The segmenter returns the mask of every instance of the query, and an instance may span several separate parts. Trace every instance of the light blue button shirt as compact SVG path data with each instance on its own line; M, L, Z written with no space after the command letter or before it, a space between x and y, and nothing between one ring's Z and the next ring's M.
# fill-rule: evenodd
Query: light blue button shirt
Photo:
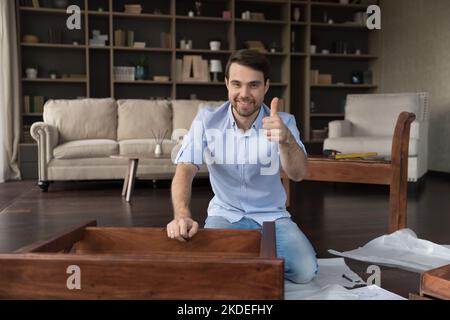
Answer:
M265 221L273 221L279 218L291 216L285 208L286 194L281 181L279 170L281 169L279 152L277 143L268 141L262 128L262 119L270 114L270 110L264 103L250 130L244 131L238 128L233 115L231 105L229 101L218 108L206 108L201 110L195 118L188 133L184 138L181 148L176 156L175 163L188 163L195 164L198 168L203 162L207 164L212 188L215 195L208 205L208 216L221 216L232 222L238 221L244 217L250 218L261 224ZM306 153L305 147L301 141L294 116L280 111L278 114L295 139L299 146Z

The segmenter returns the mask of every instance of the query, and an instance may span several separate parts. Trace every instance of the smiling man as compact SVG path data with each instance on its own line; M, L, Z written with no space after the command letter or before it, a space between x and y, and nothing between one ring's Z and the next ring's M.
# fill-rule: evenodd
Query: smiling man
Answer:
M203 109L197 115L176 157L177 168L172 183L172 199L174 211L174 218L167 226L167 233L170 238L180 240L194 236L198 230L199 224L192 219L189 207L193 179L204 160L207 164L214 196L209 205L205 228L238 229L260 229L264 221L274 221L276 230L276 244L277 254L285 259L285 278L298 283L308 283L314 276L318 269L315 251L306 237L292 220L285 206L286 196L279 174L279 164L291 180L300 181L307 174L307 161L305 149L300 139L295 119L292 115L278 111L279 99L273 98L270 110L264 103L264 97L269 88L269 62L263 54L250 50L240 50L233 54L228 61L225 72L225 78L229 101L217 109ZM270 164L263 160L269 154ZM277 170L263 170L269 167Z

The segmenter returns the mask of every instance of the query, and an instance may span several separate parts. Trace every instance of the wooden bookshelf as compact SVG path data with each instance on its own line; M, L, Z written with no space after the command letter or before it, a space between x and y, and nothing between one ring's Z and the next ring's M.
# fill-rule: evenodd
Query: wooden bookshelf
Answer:
M18 45L22 70L22 95L39 95L51 98L102 97L127 98L154 98L187 99L194 93L199 99L226 100L223 72L219 76L220 82L176 81L176 61L186 55L200 55L205 60L220 59L224 70L229 54L245 47L245 40L262 41L267 50L266 54L272 66L271 88L266 96L266 105L275 95L283 99L285 110L295 115L304 141L314 143L319 142L311 139L311 130L324 128L329 120L343 118L342 101L348 93L374 93L378 87L378 33L350 21L355 11L365 11L367 5L353 4L343 5L337 0L323 1L301 0L224 0L202 1L202 16L188 16L188 11L196 12L193 0L132 0L143 5L144 9L141 14L124 13L125 0L74 0L70 2L81 7L82 29L72 32L62 30L61 42L55 43L48 41L48 29L64 25L67 14L65 9L43 7L44 3L54 2L41 0L41 8L20 6L21 0L16 0L19 25ZM150 64L148 76L144 80L123 81L115 80L113 70L115 66L129 66L143 55L149 58ZM147 42L144 48L116 45L114 38L117 29L134 32L134 41ZM372 70L374 82L362 84L350 84L350 72ZM310 84L310 69L317 69L322 73L331 73L334 81L330 84ZM86 79L51 79L49 74L52 69L61 74L86 74ZM89 44L94 29L109 37L104 46ZM26 79L25 69L31 65L39 65L38 79ZM264 13L264 20L253 20L243 19L242 13L246 11ZM348 53L334 52L333 43L338 40L347 41ZM30 125L39 118L40 114L23 113L23 125ZM27 34L33 34L39 37L39 43L24 43L21 38ZM221 40L221 49L213 52L209 47L210 40ZM183 38L192 40L192 49L180 49L180 42ZM162 45L160 37L162 31L169 35L170 46ZM169 81L152 81L154 75L169 76ZM298 21L293 21L294 8L300 8L300 17ZM311 53L310 44L317 44L317 52ZM316 112L310 112L311 101L315 102ZM230 18L223 18L223 11L231 12ZM323 20L325 16L333 20L331 24ZM361 49L359 54L355 54L356 45ZM330 50L327 54L320 53L322 49ZM273 45L275 52L270 52Z

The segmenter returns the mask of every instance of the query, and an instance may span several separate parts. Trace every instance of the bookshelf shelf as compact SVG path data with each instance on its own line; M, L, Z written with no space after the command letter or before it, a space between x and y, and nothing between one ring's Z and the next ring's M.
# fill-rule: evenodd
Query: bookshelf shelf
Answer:
M357 4L344 4L332 2L324 2L312 1L311 4L312 7L334 8L348 9L352 10L357 9L365 10L367 7L367 5Z
M43 78L31 79L23 78L22 81L25 82L39 82L46 83L44 82L53 83L84 83L88 80L84 79L59 79Z
M353 54L312 54L311 56L312 58L325 59L362 59L360 60L369 59L377 59L378 57L374 55L360 54L361 55Z
M224 81L212 82L213 81L209 82L191 81L187 81L185 82L176 82L177 85L186 86L225 86L225 82Z
M94 11L90 10L86 12L89 14L87 15L91 16L95 16L108 17L110 16L110 12L106 12L104 11L102 12L98 11Z
M346 116L342 113L311 113L310 115L311 117L320 118L332 118L342 117Z
M176 18L175 19L179 21L199 22L200 21L214 22L225 23L229 23L233 20L229 19L225 19L221 17L196 17L182 16L178 15L174 17Z
M66 15L67 13L65 9L45 8L38 8L22 6L20 7L20 11L27 12L37 13L52 14L59 14ZM81 14L85 14L85 11L83 10L80 11Z
M312 22L310 27L316 28L335 29L353 29L363 31L368 31L367 27L364 25L362 25L354 23L331 23L333 24L317 22Z
M160 52L171 53L172 51L172 49L168 48L155 48L147 47L143 48L131 47L122 47L116 46L112 48L117 51L141 51L156 52Z
M286 24L287 22L288 21L278 20L249 20L239 19L235 19L236 23L245 24L263 24L274 25L278 25L282 26Z
M199 49L177 49L175 50L177 53L196 54L208 54L229 55L233 52L230 50L217 50Z
M95 50L109 50L113 47L109 46L105 46L91 45L86 46L90 49Z
M126 85L132 84L130 85L137 84L141 84L158 85L170 85L174 82L170 81L162 81L144 80L132 80L128 81L120 80L114 80L114 83L117 84L128 84Z
M137 14L133 14L122 12L113 12L112 15L113 17L122 18L141 19L147 19L166 20L171 20L173 17L171 15L159 14L149 14L145 13Z
M23 43L22 41L21 45L22 47L41 48L45 48L64 49L84 49L88 46L84 45L80 45L64 44L41 43Z
M358 84L314 84L310 86L313 88L321 88L340 89L354 88L369 89L373 89L378 87L376 85Z

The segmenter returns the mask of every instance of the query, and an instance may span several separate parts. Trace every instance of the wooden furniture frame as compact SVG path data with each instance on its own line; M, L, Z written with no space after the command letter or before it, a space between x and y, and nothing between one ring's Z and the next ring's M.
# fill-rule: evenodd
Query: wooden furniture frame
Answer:
M262 230L239 230L201 229L196 236L186 242L181 242L168 238L166 228L110 228L96 227L96 222L92 221L61 233L48 240L30 245L18 250L14 253L0 254L0 299L237 299L284 299L284 260L276 257L275 232L274 222L264 224ZM80 289L69 289L67 284L71 275L68 271L68 266L78 266L80 270Z
M421 273L420 296L425 297L440 299L450 300L450 264L440 267Z
M408 157L410 126L416 117L413 113L403 112L398 117L394 132L391 152L392 156L391 161L377 161L350 159L335 160L321 157L308 157L309 173L304 180L316 181L360 183L388 185L390 189L389 203L389 225L388 229L390 233L406 227L407 223L407 177ZM289 200L290 187L289 182L283 181Z
M413 113L403 112L398 117L393 137L391 156L392 155L391 161L348 160L335 160L324 158L309 158L309 174L304 180L338 182L361 183L387 185L390 187L389 206L389 233L406 227L407 223L407 178L408 156L410 126L416 117Z

